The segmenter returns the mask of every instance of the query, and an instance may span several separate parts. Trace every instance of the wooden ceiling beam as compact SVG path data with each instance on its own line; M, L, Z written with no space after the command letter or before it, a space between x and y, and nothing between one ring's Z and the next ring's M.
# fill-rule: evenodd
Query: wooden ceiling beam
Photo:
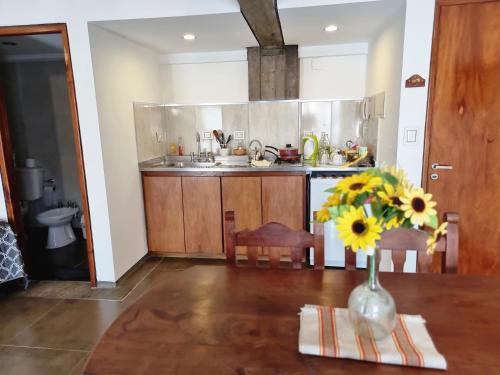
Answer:
M260 46L264 48L280 48L284 47L284 40L280 21L277 6L277 0L238 0L241 12L247 23L252 31Z

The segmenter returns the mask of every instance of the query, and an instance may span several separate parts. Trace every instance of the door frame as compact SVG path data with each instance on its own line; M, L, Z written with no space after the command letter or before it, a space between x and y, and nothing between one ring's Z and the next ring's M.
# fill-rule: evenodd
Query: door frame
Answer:
M429 77L428 95L427 106L426 120L424 132L424 139L423 162L422 172L421 176L423 189L427 191L428 187L428 179L430 166L430 162L429 158L430 154L430 147L432 128L433 104L435 96L436 77L437 73L439 43L440 37L440 31L439 24L441 11L444 6L462 5L467 4L493 2L499 0L436 0L435 7L431 54Z
M93 242L85 171L76 96L67 27L65 23L52 24L0 27L0 36L15 36L45 34L60 34L63 44L68 94L72 123L78 175L86 233L86 249L89 267L90 285L93 288L97 286ZM15 183L12 148L7 119L7 111L5 106L0 106L0 169L9 223L13 226L20 238L22 237L23 229L22 218L20 214L19 202L15 188ZM20 244L23 245L25 239L21 239ZM0 89L0 100L2 100L2 94Z

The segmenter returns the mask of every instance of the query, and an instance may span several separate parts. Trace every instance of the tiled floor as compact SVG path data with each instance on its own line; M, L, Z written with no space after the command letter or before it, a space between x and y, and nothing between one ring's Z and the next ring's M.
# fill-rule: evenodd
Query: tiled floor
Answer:
M81 374L86 360L93 347L109 326L118 316L125 309L153 286L170 277L174 273L200 263L223 264L223 261L185 260L166 258L146 258L117 284L117 288L91 290L86 282L66 282L50 281L33 283L28 290L0 296L0 374L31 375Z

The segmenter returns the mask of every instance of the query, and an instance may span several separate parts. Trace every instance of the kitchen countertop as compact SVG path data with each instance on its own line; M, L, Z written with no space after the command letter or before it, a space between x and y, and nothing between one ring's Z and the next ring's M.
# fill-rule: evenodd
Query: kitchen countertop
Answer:
M228 160L231 158L220 158L216 157L215 161L222 164L211 167L179 167L160 165L164 158L157 158L139 163L139 170L142 172L194 172L199 173L254 172L262 173L271 172L302 172L306 174L310 174L316 172L356 172L368 169L368 167L359 167L355 166L347 167L342 167L330 165L308 164L272 164L268 167L259 167L253 166L249 163L243 164L240 157L238 164L235 160ZM189 158L182 158L178 157L173 161L189 161Z

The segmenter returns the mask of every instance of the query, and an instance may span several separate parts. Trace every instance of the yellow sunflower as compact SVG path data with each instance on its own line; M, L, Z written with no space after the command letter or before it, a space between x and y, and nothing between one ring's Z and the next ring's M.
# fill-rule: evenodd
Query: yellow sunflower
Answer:
M433 254L437 245L437 243L440 237L445 235L447 232L447 227L448 223L447 222L443 222L431 235L427 240L426 242L427 246L427 254Z
M356 208L351 206L348 212L347 210L342 216L337 219L337 225L336 227L339 232L339 238L343 241L345 246L350 246L355 253L360 248L361 249L366 251L376 246L375 240L380 239L380 234L382 230L375 217L366 217L362 207Z
M397 228L401 225L402 219L401 221L397 215L393 217L390 220L385 223L385 228L388 230Z
M384 204L387 204L392 207L400 207L402 204L400 197L404 195L404 188L402 185L398 185L395 187L392 185L387 183L383 185L383 190L376 193L382 200Z
M351 202L360 194L373 191L376 187L382 184L382 179L379 177L373 176L365 172L360 174L355 174L349 177L346 177L339 182L337 186L337 190L341 193L347 194L349 203Z
M426 253L429 255L433 254L437 245L437 238L435 235L435 233L431 235L430 236L426 241L427 248Z
M443 235L447 234L447 230L448 222L443 222L435 231L436 236L445 236Z
M432 216L436 215L437 211L433 208L436 204L435 202L431 201L432 195L424 192L422 188L416 188L412 190L405 190L405 194L400 198L403 203L401 206L401 208L404 212L405 217L410 219L412 224L421 226Z
M331 219L330 214L327 208L323 207L325 208L322 208L318 211L316 213L316 220L320 222L326 222L330 220Z
M338 206L340 203L340 198L338 194L333 194L329 196L327 200L323 205L323 207L329 207Z
M398 180L400 185L404 186L404 188L411 188L411 183L408 181L406 172L402 169L398 169L394 166L390 167L388 166L384 166L380 168L381 171L385 173L389 173L393 176Z

